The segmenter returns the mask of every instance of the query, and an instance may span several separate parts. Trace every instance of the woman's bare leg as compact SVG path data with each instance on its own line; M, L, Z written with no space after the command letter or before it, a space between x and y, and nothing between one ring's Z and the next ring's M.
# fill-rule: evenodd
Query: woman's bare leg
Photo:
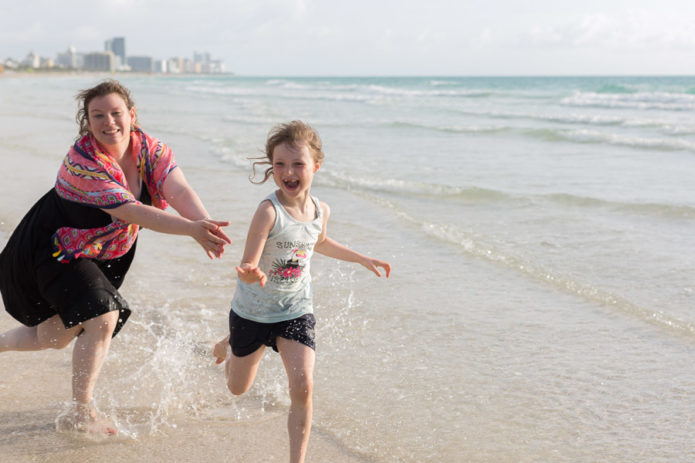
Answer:
M51 348L58 349L66 347L79 333L73 351L73 400L78 404L87 404L91 402L95 384L109 348L111 338L119 316L119 311L112 311L68 329L65 328L58 315L54 316L34 327L19 326L0 335L0 351L33 351Z
M93 393L96 383L110 346L111 339L119 317L119 311L112 311L81 323L83 331L77 339L73 351L73 371L72 380L73 400L76 406L76 428L89 432L112 434L116 432L103 417L98 416L92 403Z
M74 416L69 417L69 426L82 431L112 434L116 432L104 418L98 416L92 402L94 388L110 345L111 338L119 317L119 311L112 311L66 329L58 314L33 327L21 326L0 334L0 352L11 351L34 351L48 349L61 349L67 346L77 337L73 351L73 362L72 385L75 410Z
M31 327L21 326L0 334L0 352L11 351L33 351L42 350L50 348L57 349L61 349L67 346L82 329L79 325L68 329L65 328L59 316L56 315L35 326Z
M315 362L315 354L314 350L299 342L278 337L276 342L288 375L291 404L288 419L288 428L290 443L290 463L301 463L305 460L310 435L313 410L312 398L313 388L313 374Z
M80 325L84 331L77 339L73 351L73 400L79 404L87 404L91 402L94 388L109 349L112 336L118 320L119 311L112 311L84 322Z
M108 433L116 432L103 423L104 419L97 416L92 401L95 384L109 348L111 338L119 316L119 311L112 311L70 328L66 329L60 317L56 315L33 327L21 326L0 334L0 352L11 351L34 351L48 349L61 349L67 346L77 337L73 351L73 371L72 378L73 400L75 404L75 416L70 418L72 427L89 432Z

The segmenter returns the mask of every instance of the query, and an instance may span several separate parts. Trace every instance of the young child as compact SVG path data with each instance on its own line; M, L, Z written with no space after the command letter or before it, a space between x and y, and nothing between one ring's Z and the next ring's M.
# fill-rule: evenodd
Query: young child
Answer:
M341 260L359 263L381 277L380 266L389 277L391 264L353 251L328 237L325 231L330 212L327 205L309 194L313 178L321 166L324 156L319 135L308 125L298 120L275 127L269 134L263 161L254 162L254 172L258 164L271 165L265 171L262 183L272 176L278 189L259 204L251 223L241 264L237 268L239 282L231 304L229 319L230 335L216 344L213 353L219 363L224 362L227 385L232 394L239 395L249 390L253 383L266 346L270 346L281 355L288 377L291 403L288 420L291 462L304 462L311 428L313 375L315 355L310 262L313 251Z

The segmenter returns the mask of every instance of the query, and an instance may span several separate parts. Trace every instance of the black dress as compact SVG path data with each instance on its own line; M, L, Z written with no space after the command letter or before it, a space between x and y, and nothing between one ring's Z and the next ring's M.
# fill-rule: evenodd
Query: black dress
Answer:
M61 227L82 228L96 228L108 225L112 220L111 216L98 208L61 199L53 188L34 204L16 228L0 255L0 290L7 312L26 326L34 326L57 314L68 328L113 310L119 310L120 314L114 335L119 331L131 313L126 302L118 292L134 256L136 244L124 255L116 259L104 260L81 258L68 262L59 262L53 256L52 236ZM141 201L146 204L152 203L147 190L143 185Z

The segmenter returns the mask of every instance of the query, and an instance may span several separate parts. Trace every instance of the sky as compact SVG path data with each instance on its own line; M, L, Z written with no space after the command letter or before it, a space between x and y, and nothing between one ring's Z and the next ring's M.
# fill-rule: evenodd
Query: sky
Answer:
M0 61L10 57L21 60L31 51L50 59L74 45L80 52L103 51L105 39L126 37L126 55L163 59L178 56L192 58L194 52L207 52L224 62L227 71L242 75L283 76L371 76L452 75L695 75L695 0L239 0L31 0L20 2L0 0Z

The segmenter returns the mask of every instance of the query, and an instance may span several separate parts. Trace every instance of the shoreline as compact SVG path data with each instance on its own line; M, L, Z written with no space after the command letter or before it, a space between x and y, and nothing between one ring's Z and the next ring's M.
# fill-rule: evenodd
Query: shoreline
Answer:
M5 78L55 77L88 77L92 76L99 77L145 77L189 77L193 76L208 77L213 77L217 76L224 77L228 77L235 76L235 73L168 73L126 72L120 71L116 72L83 70L55 70L51 69L41 70L5 70L0 73L0 79Z
M4 71L0 70L0 79L7 77L91 76L123 76L146 77L232 77L281 79L282 78L315 79L342 79L346 78L369 79L421 79L425 78L438 79L493 79L497 80L534 79L610 79L618 78L637 79L672 79L695 78L695 74L591 74L583 75L579 74L517 75L479 75L473 74L459 75L441 74L383 75L288 75L242 74L231 72L207 73L177 73L118 71L114 72L72 69L52 69L20 70L4 68Z

